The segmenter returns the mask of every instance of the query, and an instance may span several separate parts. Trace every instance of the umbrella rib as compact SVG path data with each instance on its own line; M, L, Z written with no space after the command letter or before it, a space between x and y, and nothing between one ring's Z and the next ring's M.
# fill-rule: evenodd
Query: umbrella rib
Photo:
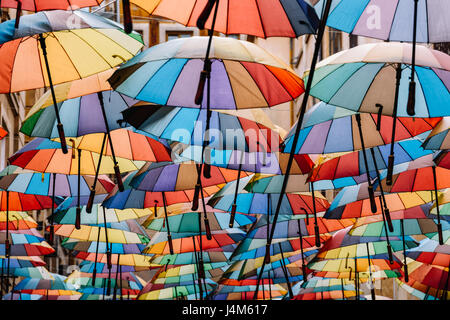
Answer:
M160 71L171 59L184 59L182 58L169 58L165 59L159 59L154 61L165 61L163 65L159 67L157 71L155 71L153 75L154 75ZM151 79L152 78L148 79L136 95L134 95L134 99L135 98L140 95L143 91L144 89L151 80ZM142 66L138 68L135 72L136 73L143 65Z
M295 100L297 98L294 98L291 94L285 87L274 73L267 67L268 65L263 64L264 68L266 68L269 73L272 74L272 75L280 85L284 91L288 94L291 99L291 100ZM288 75L290 79L291 78L292 78L289 71ZM267 101L266 97L263 94L264 99ZM304 90L304 82L302 85L302 86ZM298 83L299 82L294 79L294 81ZM269 106L270 106L269 102L268 105ZM277 68L276 66L275 68ZM280 67L279 69L281 69Z
M255 2L255 4L257 8L258 14L262 29L263 33L263 38L266 39L267 37L264 26L262 19L262 18L258 2L258 0L254 0ZM280 2L281 4L281 1Z
M78 70L72 61L71 57L70 56L64 47L60 42L58 38L55 34L57 32L49 32L46 34L51 35L51 33L60 46L60 47L67 57L74 69L77 74L78 74L80 80L82 77L79 72ZM42 61L41 64L41 70L43 71L42 65ZM56 83L53 81L55 86L56 85L60 83ZM69 29L68 32L73 33ZM70 82L68 81L62 81L65 82ZM44 78L44 73L43 75L43 80ZM39 48L39 45L36 46ZM44 81L44 85L45 87L45 83ZM53 104L54 103L50 104L53 105ZM49 65L50 67L50 62ZM41 60L40 58L39 60ZM39 49L38 50L39 52Z

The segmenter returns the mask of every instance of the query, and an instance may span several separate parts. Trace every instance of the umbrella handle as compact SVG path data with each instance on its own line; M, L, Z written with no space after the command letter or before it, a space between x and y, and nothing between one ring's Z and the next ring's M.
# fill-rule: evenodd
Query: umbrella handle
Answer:
M394 260L393 262L393 258L392 249L390 243L388 243L387 246L388 253L390 264L393 264Z
M203 175L205 178L210 179L211 177L211 165L207 163L204 163L203 166Z
M320 247L321 246L320 237L319 230L319 226L317 225L314 226L315 238L315 243L316 247Z
M268 242L266 245L266 248L264 260L264 264L269 264L270 262L270 245Z
M116 163L114 166L114 170L117 183L120 193L124 191L124 187L122 179L120 170L118 165Z
M443 238L442 227L441 223L437 223L438 233L439 240L439 244L442 245L444 244Z
M8 237L6 240L5 238L5 244L4 242L5 248L5 256L7 259L10 255L10 245Z
M173 249L172 237L171 234L169 234L167 235L168 241L170 254L172 255L174 254Z
M388 228L390 232L393 232L394 230L391 218L389 209L387 208L385 208L384 211L385 216L387 224L388 224Z
M48 243L51 245L53 245L54 239L54 226L52 225L49 226L49 230Z
M386 184L390 186L391 184L392 186L392 179L394 163L394 155L392 154L390 154L388 158L388 168L386 180Z
M86 208L86 212L89 213L93 212L92 211L93 203L95 195L95 190L92 190L91 188L90 194Z
M125 33L130 34L133 30L132 18L131 17L130 4L129 0L122 0L122 6L124 18L124 27Z
M377 212L377 208L375 200L374 192L372 184L368 186L369 200L370 198L371 211L372 213L376 213Z
M195 99L195 104L200 105L202 104L203 98L203 94L206 81L208 74L208 72L204 70L200 73L200 77L196 94Z
M308 274L307 269L305 264L302 264L302 270L303 280L305 280L307 275Z
M376 107L379 108L377 116L377 122L376 127L377 131L380 131L381 129L381 121L382 117L381 119L383 109L383 105L382 105L378 103L377 102Z
M231 228L233 227L236 211L237 206L234 202L232 205L231 213L230 217L229 226Z
M15 29L17 29L19 27L20 19L22 11L22 2L21 0L17 0L16 16L15 23Z
M196 211L198 208L199 197L200 191L200 184L196 184L194 192L194 195L191 209L192 211Z
M408 115L413 116L415 115L415 100L416 86L416 82L412 80L411 80L409 84L409 90L407 106L407 111Z
M205 226L206 236L207 240L211 240L212 238L211 230L210 227L209 220L208 218L204 218L204 222Z
M404 264L404 278L405 282L409 282L409 279L408 268L407 264Z
M208 0L208 1L198 18L196 24L199 29L204 29L205 27L206 22L210 15L214 5L215 4L217 0Z
M75 225L75 227L78 231L81 227L81 207L77 207L76 210Z
M63 125L62 123L58 123L57 126L57 128L60 140L62 152L65 154L69 153L68 152L67 144L66 142L64 130Z
M112 268L111 253L108 249L106 253L107 255L107 266L110 271Z
M92 285L95 286L96 280L97 271L96 268L94 268L92 276Z

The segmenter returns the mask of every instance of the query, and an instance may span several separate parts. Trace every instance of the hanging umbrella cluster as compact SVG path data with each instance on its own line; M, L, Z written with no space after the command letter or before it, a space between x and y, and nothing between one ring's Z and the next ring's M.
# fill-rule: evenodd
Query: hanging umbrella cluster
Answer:
M406 5L404 1L383 2L383 27L368 28L367 12L376 1L333 1L279 0L248 2L224 1L123 0L124 25L73 7L98 6L102 1L33 1L2 1L0 6L17 8L16 19L0 23L0 93L10 93L46 87L50 89L32 106L19 130L32 140L8 158L8 165L0 174L0 250L2 282L13 288L2 299L161 300L245 300L249 299L344 300L379 299L374 283L393 278L411 294L424 298L448 299L449 273L449 171L448 143L450 92L450 59L447 54L416 43L447 42L446 3L419 1ZM252 42L215 36L214 32L252 36L293 38L312 33L316 38L311 67L301 78L287 63ZM143 38L132 30L130 1L150 14L208 31L209 36L174 39L143 50ZM318 61L326 25L348 33L390 41L360 45ZM297 121L286 134L257 112L302 98ZM79 268L66 277L45 271L41 257L55 252L53 245L60 246L79 262ZM25 211L51 209L45 223L46 240L37 231L37 224ZM309 96L321 100L306 112ZM37 11L21 18L21 10ZM370 289L370 295L364 296L362 286ZM81 23L66 24L73 19ZM16 277L24 278L16 285Z

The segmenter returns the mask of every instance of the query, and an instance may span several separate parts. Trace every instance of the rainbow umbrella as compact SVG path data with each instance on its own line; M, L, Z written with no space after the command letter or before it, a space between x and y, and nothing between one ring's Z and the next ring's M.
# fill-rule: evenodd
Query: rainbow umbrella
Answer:
M193 251L191 252L179 253L159 255L155 255L149 259L152 264L163 265L197 264L198 254ZM202 255L203 263L209 263L224 262L229 261L229 258L236 248L236 244L233 244L217 248L202 251Z
M435 126L429 135L425 140L423 144L423 149L434 150L441 150L450 149L450 139L449 135L450 117L443 117L441 121Z
M238 109L274 106L297 98L303 91L303 82L289 66L263 49L249 42L229 38L213 37L211 48L211 90L213 94L211 98L211 107L215 109ZM176 39L151 47L120 67L109 80L113 89L135 99L162 105L196 108L200 107L195 103L196 88L203 65L202 59L208 43L208 37L189 37L191 38ZM202 104L202 109L207 106Z
M104 0L65 0L57 1L27 0L18 1L12 0L3 0L1 4L1 8L13 8L18 9L20 5L22 10L37 12L39 11L56 10L72 10L80 8L97 6L101 4Z
M354 201L356 196L353 192L343 192L341 191L335 198L323 218L331 219L354 218L373 215L382 214L382 206L377 207L377 212L373 213L370 207L369 199L366 199ZM418 191L416 192L410 192L386 194L385 197L386 206L393 212L407 209L428 203L433 200L433 195L426 191Z
M379 114L365 113L358 116L353 112L345 109L320 102L307 111L300 132L299 139L295 148L295 154L320 154L353 151L374 147L391 143L391 130L394 119L392 117ZM405 117L401 118L396 118L396 130L394 140L395 142L408 139L433 129L441 118L421 118L415 119ZM292 148L294 133L298 124L296 123L291 129L285 138L283 143L284 147L283 152L290 152ZM361 137L360 132L361 130L363 142L361 142Z
M205 6L211 11L215 6L216 1L210 1L207 5L206 1L181 3L171 0L154 0L150 1L136 0L131 0L130 2L137 5L151 14L157 16L161 16L178 22L187 26L197 26L197 22L200 16L205 28L226 34L245 34L252 35L263 38L270 37L287 37L296 38L304 34L315 33L319 23L319 19L311 6L302 0L298 1L280 1L276 0L259 3L235 3L231 1L218 1L217 19L213 28L211 18L209 18L202 11Z
M203 109L197 109L178 107L174 107L147 105L149 106L136 106L123 111L124 121L139 130L156 137L179 142L189 145L194 145L203 146L207 134L209 141L208 148L221 149L234 149L249 152L255 151L276 152L282 140L278 133L252 119L214 111L210 111L209 116L209 128L207 125L207 111Z
M176 284L185 283L197 280L196 274L198 273L198 269L197 264L187 264L178 266L176 265L168 265L160 268L155 274L152 279L152 283L159 284ZM205 273L205 278L210 278L214 281L218 280L222 275L225 269L229 267L229 264L226 262L218 262L214 263L206 263L202 266Z
M28 194L10 191L4 191L0 190L0 211L23 211L42 210L51 208L53 203L51 197L38 195Z
M36 228L38 225L36 221L30 216L24 212L10 211L7 213L4 211L0 211L0 230L6 230L6 224L8 224L8 229L17 230L23 230ZM7 214L9 215L7 218Z
M214 300L264 300L268 299L279 300L287 293L286 289L282 286L278 284L264 284L260 286L256 298L254 295L256 288L256 284L248 285L219 285L212 296L213 301Z
M140 254L145 248L147 244L135 243L111 243L92 241L82 241L77 239L67 238L63 238L61 241L61 246L65 248L70 250L79 252L94 253L96 252L101 254L109 252L113 255L114 254Z
M162 192L150 192L141 190L137 190L131 187L130 183L137 173L137 171L128 174L124 179L124 191L120 193L117 187L115 187L108 197L107 196L101 206L108 208L124 209L129 208L137 208L141 209L146 208L153 208L153 213L158 215L158 208L163 207L164 203L162 195ZM194 189L186 190L164 192L166 200L166 205L168 210L171 211L174 205L190 202L194 199ZM220 190L220 187L216 186L212 186L208 187L204 187L203 191L205 198L210 196ZM187 208L183 208L180 210L175 210L179 213L184 213Z
M95 204L93 208L91 213L87 213L86 208L87 207L83 207L81 213L81 219L80 223L86 225L99 225L105 223L114 223L132 219L137 219L148 216L152 212L148 209L126 209L122 210L114 209L105 209L105 217L103 214L103 207L99 204ZM57 210L53 218L55 223L60 224L75 224L76 220L76 212L75 208L71 208L66 210Z
M425 264L434 265L445 267L449 266L450 260L450 244L448 241L442 245L439 244L439 242L431 239L425 238L420 242L418 247L407 250L406 256L414 260Z
M408 285L413 287L419 290L442 300L448 300L449 282L449 266L444 267L440 266L426 264L412 260L413 261L409 260L408 266L410 271L410 275L409 279L400 278L399 280L403 281ZM435 289L431 293L429 289Z
M0 40L1 70L7 70L0 85L0 93L7 93L33 89L49 86L52 91L53 103L57 120L58 134L61 139L63 151L67 154L67 147L65 139L63 126L60 120L53 85L86 77L106 70L118 65L134 56L143 46L141 37L135 32L132 37L125 34L121 25L105 18L83 11L46 11L24 16L19 27L15 28L16 21L12 20L2 23L0 27L3 31ZM76 21L76 23L66 23L70 21Z
M160 284L154 284L149 282L141 291L137 297L137 300L180 300L178 299L196 300L200 298L200 290L198 285L190 283L181 284L177 286L172 286L166 287ZM207 291L202 294L206 295L214 289L217 284L213 281L209 279L206 279L206 284L205 286Z
M0 188L7 191L19 192L25 194L29 194L45 196L53 196L53 181L55 182L54 193L55 196L69 197L76 196L87 196L90 192L90 186L94 180L94 176L82 175L80 178L81 183L78 190L77 175L55 174L54 181L51 173L41 173L27 172L18 167L12 166L7 166L0 174ZM112 191L114 184L105 174L98 177L98 183L96 186L96 193L101 194L107 194Z
M91 273L95 272L98 274L104 273L103 274L110 272L108 268L107 263L97 262L97 263L87 260L82 260L79 265L80 269L80 272ZM118 268L116 264L111 266L111 272L114 273L118 272L121 267L123 273L136 272L147 271L151 269L147 266L142 266L126 265L120 264ZM118 263L121 263L120 259ZM120 256L123 257L123 255Z
M356 293L356 289L353 283L348 279L324 278L315 276L305 281L297 284L292 288L295 294L292 300L348 300L355 297Z
M418 5L416 8L417 15L415 24L413 18L415 9L413 4L406 1L400 0L382 2L375 0L362 1L342 0L338 0L333 2L332 8L327 21L327 26L349 33L356 35L390 41L404 41L413 42L413 33L416 33L416 41L423 43L431 43L446 42L450 41L448 35L450 30L449 25L445 23L446 19L444 12L448 12L449 8L447 1L416 1ZM323 6L323 1L309 0L316 3L315 9L319 14ZM417 32L413 32L413 25L416 25Z
M373 179L376 175L376 169L373 161L368 161L366 166L362 150L359 150L335 157L329 157L321 160L319 164L311 171L310 180L315 182L322 180L334 180L340 178L358 176L369 173ZM394 143L394 150L396 155L394 161L394 168L397 173L399 169L404 169L404 167L397 167L398 165L410 162L416 160L423 166L429 166L433 165L433 152L429 150L424 150L421 146L422 142L419 139L413 138L404 140ZM374 156L379 172L388 168L388 159L390 150L388 145L373 147ZM370 153L366 149L365 153Z
M77 137L93 133L102 133L121 128L121 126L117 121L122 119L121 112L138 102L129 98L114 91L100 91L95 93L60 101L57 106L60 114L60 119L65 129L65 137ZM19 131L31 137L40 137L54 139L59 137L58 133L56 116L53 109L48 106L42 107L43 102L39 101L30 109ZM104 118L103 110L105 111L107 127ZM42 99L49 99L45 95Z
M435 289L431 288L428 289L415 282L410 286L398 279L395 279L397 285L404 290L413 296L421 300L440 300L435 296L434 296L437 292ZM424 289L424 292L420 291Z
M161 232L168 232L167 224L170 224L170 230L172 233L193 234L199 234L198 217L198 212L187 212L182 214L170 216L167 219L167 223L164 218L158 218L150 217L142 223L142 226L149 230ZM207 217L209 224L210 231L219 231L229 229L229 214L220 212L207 212ZM246 215L240 214L235 217L236 224L233 228L243 228L255 222L256 218ZM201 230L206 230L205 223L201 220L202 225Z
M0 233L0 255L5 257L5 245L4 243L7 237L10 239L9 246L9 254L14 257L19 256L37 256L48 255L54 253L55 251L45 240L45 239L39 236L38 237L39 233L35 232L34 234L29 230L10 230L8 235L3 229Z

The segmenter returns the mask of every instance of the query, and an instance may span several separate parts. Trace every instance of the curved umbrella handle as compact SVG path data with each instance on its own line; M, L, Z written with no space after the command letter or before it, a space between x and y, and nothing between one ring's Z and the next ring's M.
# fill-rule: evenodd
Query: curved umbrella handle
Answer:
M205 6L198 18L196 24L196 26L200 29L204 29L205 27L206 22L208 19L210 15L215 3L217 2L218 5L218 0L208 0L208 1Z

